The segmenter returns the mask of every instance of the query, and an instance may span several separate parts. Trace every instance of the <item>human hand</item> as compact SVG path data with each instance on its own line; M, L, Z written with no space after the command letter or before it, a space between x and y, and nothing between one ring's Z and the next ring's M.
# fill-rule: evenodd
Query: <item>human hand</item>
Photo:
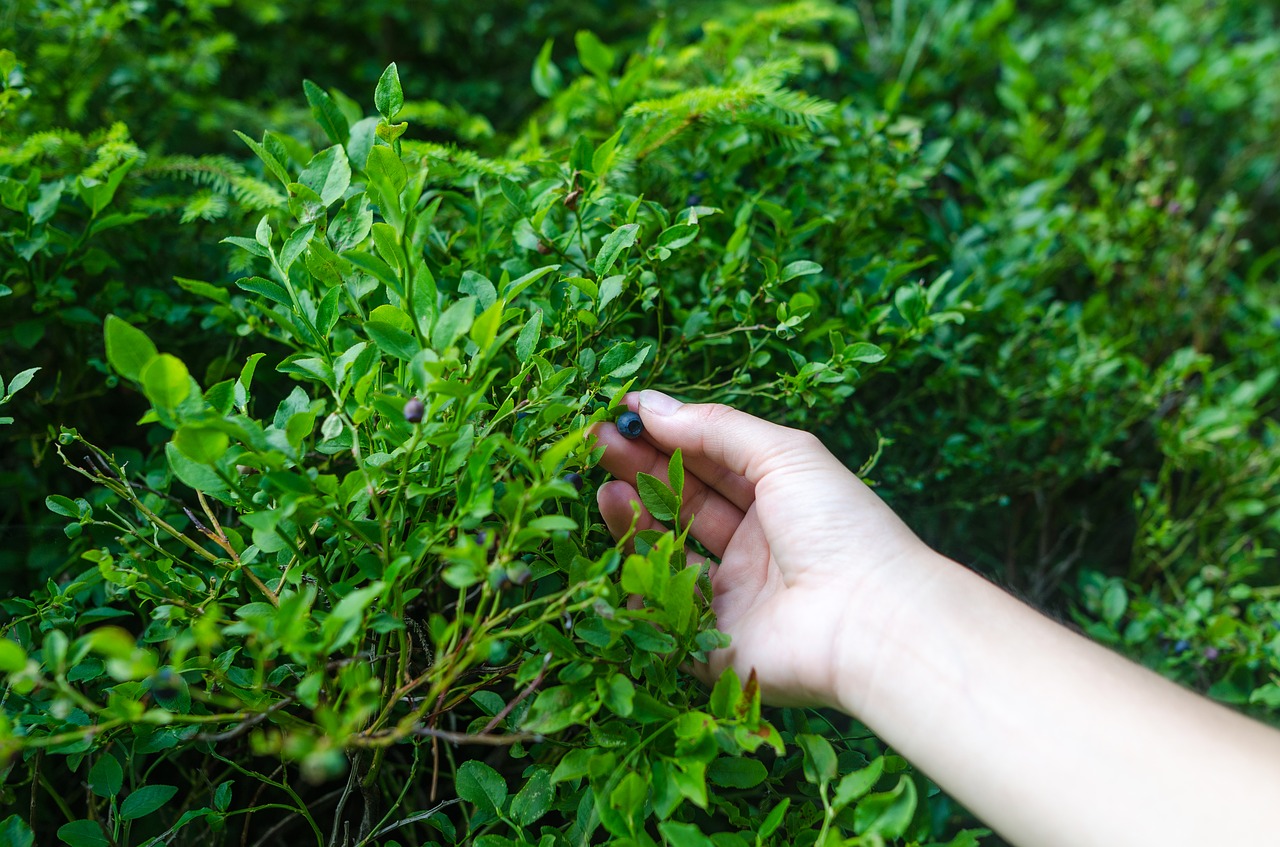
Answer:
M692 521L691 534L721 562L711 570L716 627L732 638L730 646L712 653L704 676L713 680L729 665L744 679L754 668L765 700L778 705L835 705L849 667L873 667L876 624L890 622L895 609L928 574L933 554L892 511L810 433L773 424L725 406L681 403L658 391L627 395L628 408L639 413L645 425L644 437L630 442L610 426L597 432L606 450L601 464L619 479L601 486L597 499L606 524L617 539L632 527L635 503L642 510L638 530L661 527L640 503L635 487L637 471L664 478L671 452L681 449L686 471L680 523ZM852 644L867 654L856 659L843 654ZM690 552L690 563L702 561Z

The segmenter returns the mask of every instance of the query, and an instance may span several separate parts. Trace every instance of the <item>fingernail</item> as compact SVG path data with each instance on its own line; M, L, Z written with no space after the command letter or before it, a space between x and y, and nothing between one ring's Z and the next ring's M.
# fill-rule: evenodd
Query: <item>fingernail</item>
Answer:
M639 393L639 407L641 412L649 412L661 416L668 416L680 409L683 404L679 401L661 392L654 390L644 390Z

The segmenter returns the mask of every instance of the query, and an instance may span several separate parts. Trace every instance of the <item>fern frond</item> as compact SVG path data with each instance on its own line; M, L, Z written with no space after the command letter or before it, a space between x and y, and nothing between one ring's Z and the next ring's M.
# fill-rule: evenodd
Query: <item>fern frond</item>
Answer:
M463 177L476 175L494 177L500 176L517 177L525 172L525 164L509 159L491 159L452 145L415 141L407 141L402 144L407 157L430 169L430 179L434 182L449 182Z
M225 196L215 193L211 190L205 189L192 196L182 211L180 220L184 225L196 220L213 221L224 217L230 207Z
M148 164L143 173L150 176L165 176L185 180L231 200L247 210L254 211L285 206L287 200L282 194L271 186L253 177L243 165L225 156L170 156Z

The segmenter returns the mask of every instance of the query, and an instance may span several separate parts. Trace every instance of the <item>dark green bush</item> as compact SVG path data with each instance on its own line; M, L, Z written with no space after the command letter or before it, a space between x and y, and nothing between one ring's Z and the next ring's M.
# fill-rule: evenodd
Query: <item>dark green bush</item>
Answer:
M29 2L9 12L16 54L0 53L0 373L11 500L3 520L31 532L3 555L14 589L4 603L3 803L24 811L0 824L13 843L316 843L649 844L977 843L972 820L855 722L815 711L762 711L752 682L728 678L707 692L680 668L720 642L697 571L682 569L681 535L645 534L628 557L599 524L591 424L612 419L627 388L650 384L818 431L939 549L1072 616L1086 632L1166 674L1271 721L1276 717L1280 449L1274 388L1280 351L1275 204L1279 40L1270 8L1241 3L1038 4L1017 13L1010 2L728 4L695 30L680 16L651 28L650 6L498 5L490 16L431 2L431 15L382 4L189 4L161 16L134 4ZM679 495L656 481L646 498L660 516Z

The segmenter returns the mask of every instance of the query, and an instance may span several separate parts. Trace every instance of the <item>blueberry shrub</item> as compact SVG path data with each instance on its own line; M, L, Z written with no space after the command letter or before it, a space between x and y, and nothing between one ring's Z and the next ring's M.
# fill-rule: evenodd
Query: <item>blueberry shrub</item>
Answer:
M0 843L119 847L298 843L337 845L989 845L1001 842L857 722L829 711L763 708L753 677L700 685L686 668L720 645L705 570L685 566L681 458L638 484L645 506L671 528L615 543L593 505L603 475L591 427L643 428L620 404L626 391L651 386L814 430L934 545L1153 669L1268 721L1280 719L1280 421L1280 243L1271 229L1280 188L1280 43L1271 6L1238 2L988 2L495 4L491 14L431 1L416 18L396 3L19 1L0 24L0 425L6 591L0 603Z

